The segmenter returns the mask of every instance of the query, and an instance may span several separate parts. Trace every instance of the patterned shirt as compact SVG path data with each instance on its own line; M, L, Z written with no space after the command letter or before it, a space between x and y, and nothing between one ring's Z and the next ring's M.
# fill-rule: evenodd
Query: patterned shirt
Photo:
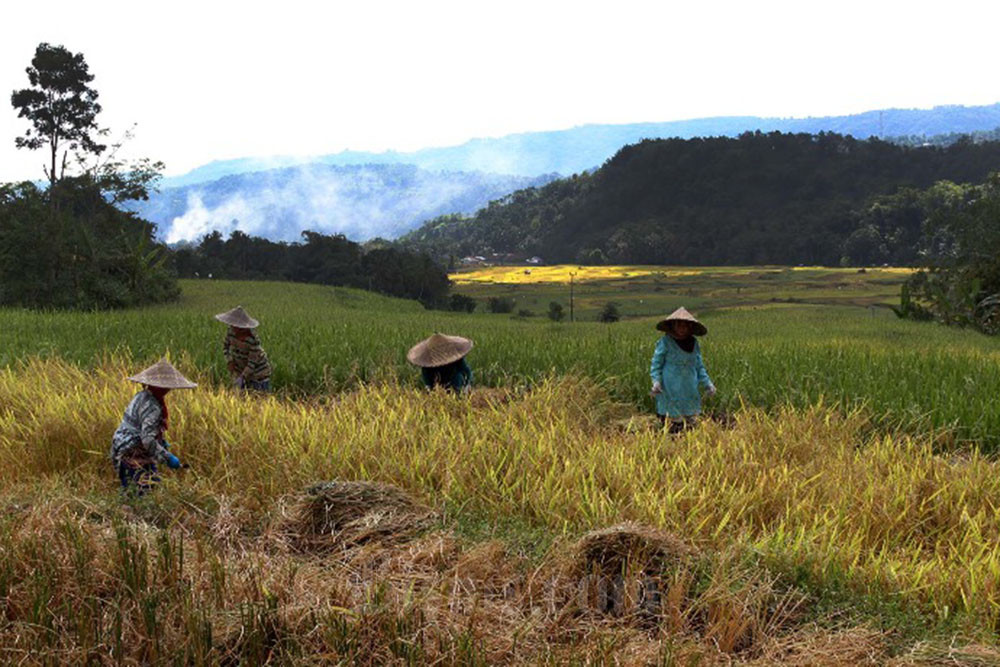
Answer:
M266 354L262 347L259 339L253 334L241 339L235 335L231 327L227 332L223 342L223 349L230 371L235 376L241 376L248 382L262 382L270 377L272 369Z
M146 389L135 395L124 412L122 421L112 437L110 455L115 465L119 464L124 454L134 449L133 455L161 462L165 460L168 451L162 436L161 425L162 409L156 397Z

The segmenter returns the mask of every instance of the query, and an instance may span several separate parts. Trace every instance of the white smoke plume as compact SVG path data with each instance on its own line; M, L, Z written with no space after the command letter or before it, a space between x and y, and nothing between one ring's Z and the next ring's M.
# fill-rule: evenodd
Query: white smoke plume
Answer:
M237 195L210 210L204 204L198 192L188 193L186 213L173 219L165 236L166 243L172 243L197 239L217 229L225 235L237 228L237 221L249 219L251 210L243 198Z
M166 242L194 241L216 229L225 235L235 230L275 240L297 241L304 229L330 234L341 233L353 240L362 241L378 236L392 238L411 230L427 219L452 212L471 213L489 202L510 192L537 183L534 179L470 172L438 172L423 170L410 165L374 165L341 167L321 165L295 167L226 177L213 182L180 188L168 188L139 207L139 214L157 223Z

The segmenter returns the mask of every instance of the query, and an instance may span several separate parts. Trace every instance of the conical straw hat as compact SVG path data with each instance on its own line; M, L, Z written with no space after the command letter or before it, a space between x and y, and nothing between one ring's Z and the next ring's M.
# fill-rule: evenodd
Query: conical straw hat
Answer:
M240 305L231 310L214 316L217 320L234 327L248 329L253 329L259 327L259 322L248 315L248 314Z
M442 366L458 360L466 356L473 346L473 342L466 338L435 333L430 337L414 345L407 354L407 358L412 364L422 367L433 367Z
M707 328L699 321L684 307L680 307L668 316L657 323L656 328L661 331L669 332L669 326L672 321L686 321L691 323L692 327L692 333L697 336L702 336L707 334Z
M195 388L197 384L188 380L168 361L164 358L137 374L129 377L128 379L145 385L169 389L178 389Z

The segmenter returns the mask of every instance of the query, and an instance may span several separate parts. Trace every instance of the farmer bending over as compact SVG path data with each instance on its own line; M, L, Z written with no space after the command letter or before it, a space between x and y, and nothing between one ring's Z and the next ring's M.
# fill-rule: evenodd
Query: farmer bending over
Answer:
M471 387L473 373L464 358L473 347L473 342L466 338L436 333L430 337L414 345L407 354L407 358L412 364L421 367L423 381L427 389L442 387L449 391L460 393L468 391Z
M662 424L670 417L669 433L677 433L693 425L701 411L700 387L705 387L708 395L714 395L716 390L705 368L696 336L707 334L707 328L682 306L658 323L656 328L666 333L657 343L651 362L650 371L652 382L652 391L656 404L656 411Z
M195 388L196 384L188 380L164 358L155 364L128 379L143 384L143 389L134 396L125 410L121 423L113 435L110 453L112 461L118 472L123 492L128 492L132 486L139 496L146 495L159 480L156 462L164 462L171 468L180 468L181 464L178 458L169 451L169 444L164 437L168 421L168 411L164 396L172 389Z
M240 389L249 389L267 392L270 388L270 378L272 369L267 356L255 332L260 323L248 315L242 307L238 306L227 312L215 315L215 319L230 325L222 345L234 386Z

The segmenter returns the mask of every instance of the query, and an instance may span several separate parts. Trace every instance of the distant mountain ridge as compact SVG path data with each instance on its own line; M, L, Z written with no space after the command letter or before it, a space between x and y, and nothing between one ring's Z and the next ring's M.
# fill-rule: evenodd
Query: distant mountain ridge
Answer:
M195 239L216 230L226 235L235 230L277 241L298 241L303 229L328 234L342 234L357 242L380 236L393 238L412 229L427 219L454 212L472 213L488 203L514 190L545 184L558 175L552 174L529 178L475 172L433 171L406 164L329 165L311 164L271 170L228 175L213 181L163 189L144 202L134 202L131 208L145 219L157 224L159 237L170 243Z
M738 135L747 131L798 133L833 132L861 139L872 137L920 137L993 130L1000 127L1000 103L982 106L947 105L926 109L889 109L839 116L796 118L769 118L750 116L712 117L677 121L622 124L590 124L563 130L528 132L493 138L477 138L456 146L426 148L410 152L387 151L381 153L350 151L308 158L287 156L267 158L244 158L211 162L180 176L164 179L163 187L175 187L214 180L229 175L313 163L342 166L369 164L411 164L427 170L470 171L526 176L553 173L567 175L598 167L624 146L648 138L683 138Z

